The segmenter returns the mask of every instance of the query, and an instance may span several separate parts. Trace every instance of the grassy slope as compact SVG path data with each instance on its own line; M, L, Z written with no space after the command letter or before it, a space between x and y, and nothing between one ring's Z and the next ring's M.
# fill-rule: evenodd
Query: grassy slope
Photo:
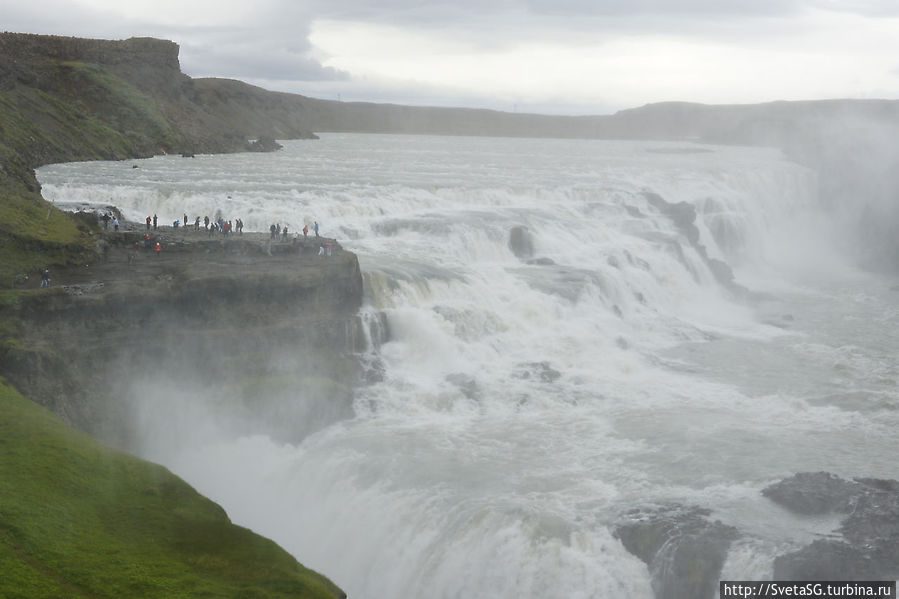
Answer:
M82 597L89 598L189 597L270 598L289 597L330 598L342 595L329 580L303 567L274 543L230 523L223 510L163 468L104 447L91 438L64 425L55 416L26 399L0 381L0 573L0 598Z
M165 469L109 449L61 423L53 415L18 394L0 378L0 599L53 597L245 597L339 597L343 594L330 581L307 569L272 542L231 524L224 512ZM77 160L129 158L201 144L206 151L233 149L242 136L202 131L203 139L185 139L166 112L178 111L177 103L151 97L123 79L96 65L46 60L23 68L26 73L11 86L0 68L0 202L0 304L14 303L19 295L36 291L1 291L44 268L90 261L95 257L95 238L90 235L92 226L58 210L42 198L32 169L43 164ZM4 310L0 315L0 358L8 344L16 345L16 325ZM188 107L181 115L189 119L197 110Z
M40 196L39 188L32 171L32 166L53 160L82 159L106 157L125 157L128 147L122 136L97 119L67 105L58 96L30 87L20 86L0 93L0 287L8 287L16 282L16 277L35 274L44 267L76 262L91 254L93 243L84 227L79 229L77 221L57 210Z
M10 287L24 275L33 276L45 267L76 263L92 256L94 241L88 234L88 229L41 198L32 169L46 163L98 159L121 159L146 155L190 144L169 123L157 102L126 81L95 65L73 62L48 62L40 64L32 85L16 85L0 93L0 287Z

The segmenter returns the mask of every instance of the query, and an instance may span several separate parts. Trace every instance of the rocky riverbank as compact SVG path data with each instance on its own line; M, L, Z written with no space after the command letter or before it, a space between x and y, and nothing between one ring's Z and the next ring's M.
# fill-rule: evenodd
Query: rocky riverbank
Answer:
M899 481L859 478L848 480L826 472L796 474L764 488L758 501L771 501L794 515L798 529L802 529L804 520L829 515L840 516L840 525L832 533L803 546L783 549L772 562L770 579L778 581L801 580L859 581L864 580L899 580ZM657 599L710 599L717 596L722 570L733 544L739 541L751 541L751 535L713 518L711 511L703 507L672 504L635 509L623 515L614 532L628 551L646 563L652 578L652 586Z

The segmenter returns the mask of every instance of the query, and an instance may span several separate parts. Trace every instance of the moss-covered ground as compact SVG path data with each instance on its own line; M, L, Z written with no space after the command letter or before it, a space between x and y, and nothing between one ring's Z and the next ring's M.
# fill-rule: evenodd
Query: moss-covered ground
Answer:
M63 424L57 417L23 397L4 382L0 381L0 594L5 599L74 598L219 598L341 597L343 593L327 579L303 567L276 544L230 522L223 510L164 468L105 447L92 438Z

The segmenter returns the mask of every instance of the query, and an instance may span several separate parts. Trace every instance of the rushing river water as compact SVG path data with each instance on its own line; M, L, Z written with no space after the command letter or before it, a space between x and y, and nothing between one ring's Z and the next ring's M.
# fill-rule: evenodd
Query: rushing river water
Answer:
M233 521L274 539L305 564L330 576L354 598L559 598L652 597L648 569L612 535L616 521L631 507L672 502L709 507L714 517L744 532L728 553L724 579L770 578L773 557L835 527L831 518L797 520L759 495L762 486L795 472L825 470L845 476L898 477L899 294L894 281L857 271L843 255L839 223L816 206L816 174L785 160L776 150L663 143L328 134L318 141L286 142L281 152L53 165L38 171L45 197L64 207L113 203L134 222L156 212L163 222L221 211L226 218L242 218L246 229L265 231L276 221L295 231L314 220L359 257L366 283L365 313L386 313L390 340L373 348L384 367L384 378L357 393L354 418L331 425L293 446L262 436L190 435L160 444L151 425L142 442L144 457L162 462L226 508ZM697 246L645 194L695 206L700 243L710 257L728 262L751 299L739 299L719 285ZM512 228L524 226L532 239L534 264L516 256L508 245Z

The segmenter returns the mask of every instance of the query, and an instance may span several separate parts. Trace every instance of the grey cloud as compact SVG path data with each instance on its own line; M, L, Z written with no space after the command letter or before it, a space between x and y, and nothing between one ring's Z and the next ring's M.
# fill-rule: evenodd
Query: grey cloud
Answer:
M798 0L610 0L526 0L528 10L540 15L598 16L611 15L639 15L644 14L678 16L690 15L751 16L755 15L764 16L794 13L799 5Z
M880 17L885 16L890 17L899 16L899 4L894 0L812 0L811 5L815 7L838 12L854 13L866 16Z
M207 46L182 46L181 61L183 69L193 76L214 76L244 79L286 80L299 81L334 81L345 80L349 78L347 73L330 67L326 67L302 52L275 45L256 47L243 46L238 44L223 48Z

